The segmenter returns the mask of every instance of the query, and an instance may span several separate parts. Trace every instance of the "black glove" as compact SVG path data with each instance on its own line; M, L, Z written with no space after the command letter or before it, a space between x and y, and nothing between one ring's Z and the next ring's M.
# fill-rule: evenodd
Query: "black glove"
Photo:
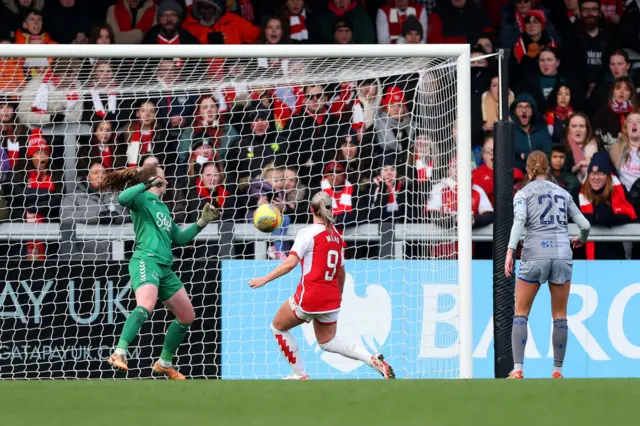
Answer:
M207 39L208 37L208 44L216 44L214 45L224 44L224 38L223 34L219 32L213 31L213 32L209 33Z
M152 177L152 178L146 181L145 184L145 189L147 190L151 188L152 187L160 187L164 184L164 180L162 178L158 177Z

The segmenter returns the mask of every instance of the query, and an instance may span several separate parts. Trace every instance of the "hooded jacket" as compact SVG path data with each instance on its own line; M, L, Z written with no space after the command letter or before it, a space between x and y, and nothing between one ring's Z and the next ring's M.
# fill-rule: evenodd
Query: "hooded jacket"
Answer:
M540 150L550 155L552 143L551 137L538 111L537 104L533 96L527 93L520 93L511 105L510 110L511 119L517 123L514 151L515 156L514 167L521 169L523 172L526 168L526 157L533 151ZM529 103L532 107L532 114L529 131L525 131L521 125L515 111L518 104L524 102Z

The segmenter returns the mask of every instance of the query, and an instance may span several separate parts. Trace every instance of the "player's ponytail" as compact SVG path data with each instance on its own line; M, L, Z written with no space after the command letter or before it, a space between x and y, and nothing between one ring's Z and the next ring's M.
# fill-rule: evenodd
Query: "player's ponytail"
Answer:
M324 191L320 191L313 196L311 202L311 208L312 212L316 217L320 218L328 229L333 225L335 219L331 210L331 199L329 195Z
M549 163L547 156L544 152L538 150L530 153L527 159L526 165L527 175L527 182L534 180L539 176L545 176L548 180L550 173Z
M148 180L157 175L157 165L152 163L151 163L139 168L127 168L118 170L111 172L104 178L100 188L102 190L114 192L115 191L121 191L131 184L136 184L148 181Z

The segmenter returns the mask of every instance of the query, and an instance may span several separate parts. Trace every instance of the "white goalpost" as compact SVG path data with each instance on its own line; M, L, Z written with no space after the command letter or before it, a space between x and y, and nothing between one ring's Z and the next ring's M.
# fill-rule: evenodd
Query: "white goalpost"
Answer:
M117 204L117 195L99 191L99 183L109 171L156 162L164 168L170 187L163 199L179 227L193 223L205 202L217 204L223 214L186 246L174 248L174 268L191 296L197 318L178 353L177 363L188 378L275 379L286 375L288 368L268 327L278 307L296 290L300 269L258 290L249 289L248 280L263 275L286 256L298 231L309 223L308 202L316 191L328 191L345 243L347 276L337 334L385 356L400 378L473 378L472 281L471 94L469 45L17 45L1 44L0 58L17 58L28 79L15 88L0 90L0 146L7 154L8 169L0 172L0 253L5 253L0 272L0 379L148 378L152 362L158 357L171 316L160 304L129 349L130 372L114 372L106 363L129 312L135 307L127 265L134 248L133 226L127 211ZM312 325L306 324L294 331L310 378L365 379L379 377L361 363L322 352L315 341ZM284 226L272 234L261 233L250 223L254 209L263 202L278 206L285 218Z

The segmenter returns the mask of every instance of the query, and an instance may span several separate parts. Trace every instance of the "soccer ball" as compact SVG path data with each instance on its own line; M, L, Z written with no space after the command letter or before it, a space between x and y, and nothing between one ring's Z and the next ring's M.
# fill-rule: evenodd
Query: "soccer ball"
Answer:
M265 203L259 206L254 213L254 219L253 217L254 226L259 230L266 233L270 233L281 226L283 218L281 213L277 207Z

